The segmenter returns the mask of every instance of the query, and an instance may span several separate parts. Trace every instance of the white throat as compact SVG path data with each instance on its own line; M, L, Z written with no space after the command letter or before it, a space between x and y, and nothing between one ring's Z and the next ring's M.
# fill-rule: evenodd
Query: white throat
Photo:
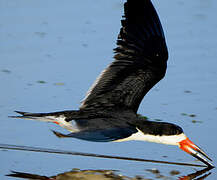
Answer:
M179 142L187 138L185 134L184 133L177 135L167 135L157 136L153 135L145 134L141 131L138 128L137 130L139 131L126 138L114 141L115 142L131 141L132 140L144 141L158 143L170 145L179 145Z

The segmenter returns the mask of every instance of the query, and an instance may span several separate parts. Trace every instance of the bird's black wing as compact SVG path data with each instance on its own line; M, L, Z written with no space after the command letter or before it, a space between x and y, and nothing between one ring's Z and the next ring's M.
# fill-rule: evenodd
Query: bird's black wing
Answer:
M117 41L117 47L115 50L115 60L104 70L90 89L80 107L80 109L93 108L104 108L108 107L116 109L119 108L129 109L137 112L140 103L147 92L159 81L164 77L166 70L168 55L164 34L159 18L150 0L128 0L124 5L125 16L121 22L122 26Z

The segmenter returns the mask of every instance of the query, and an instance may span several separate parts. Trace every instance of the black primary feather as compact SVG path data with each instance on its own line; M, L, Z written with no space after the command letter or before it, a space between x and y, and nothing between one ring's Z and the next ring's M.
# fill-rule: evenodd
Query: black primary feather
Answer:
M81 109L87 109L108 108L119 109L119 108L132 110L136 113L141 102L146 93L159 81L164 77L166 71L168 55L164 34L159 18L150 0L128 0L124 5L125 16L121 22L122 26L117 41L117 48L114 49L115 53L114 60L101 74L95 83L89 91L80 108Z

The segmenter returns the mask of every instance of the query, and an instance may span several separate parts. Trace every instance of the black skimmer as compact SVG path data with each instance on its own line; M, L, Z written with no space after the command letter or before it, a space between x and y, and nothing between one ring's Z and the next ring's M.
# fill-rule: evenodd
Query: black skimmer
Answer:
M146 141L171 145L175 145L204 163L209 166L214 166L207 160L212 160L202 150L191 141L187 137L183 132L182 128L174 124L163 122L146 121L136 113L143 98L152 87L164 77L167 66L168 53L164 33L158 16L150 0L128 0L124 5L124 16L121 22L121 27L117 42L117 46L114 50L114 60L100 75L90 89L78 110L73 110L45 113L34 113L15 111L22 116L12 116L12 117L32 120L36 120L56 123L72 133L66 135L55 131L52 132L59 137L71 137L89 141L102 142L116 141L137 140Z

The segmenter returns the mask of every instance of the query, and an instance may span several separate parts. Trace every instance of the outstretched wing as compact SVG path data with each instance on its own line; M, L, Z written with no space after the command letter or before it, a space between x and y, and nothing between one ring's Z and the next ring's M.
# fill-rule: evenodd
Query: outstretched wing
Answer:
M140 103L147 92L159 81L164 77L166 71L168 55L164 34L159 18L150 0L128 0L124 5L125 16L121 22L122 26L117 41L117 47L115 50L115 60L104 70L90 89L80 107L80 109L93 108L106 108L110 107L115 108L130 109L137 112Z

